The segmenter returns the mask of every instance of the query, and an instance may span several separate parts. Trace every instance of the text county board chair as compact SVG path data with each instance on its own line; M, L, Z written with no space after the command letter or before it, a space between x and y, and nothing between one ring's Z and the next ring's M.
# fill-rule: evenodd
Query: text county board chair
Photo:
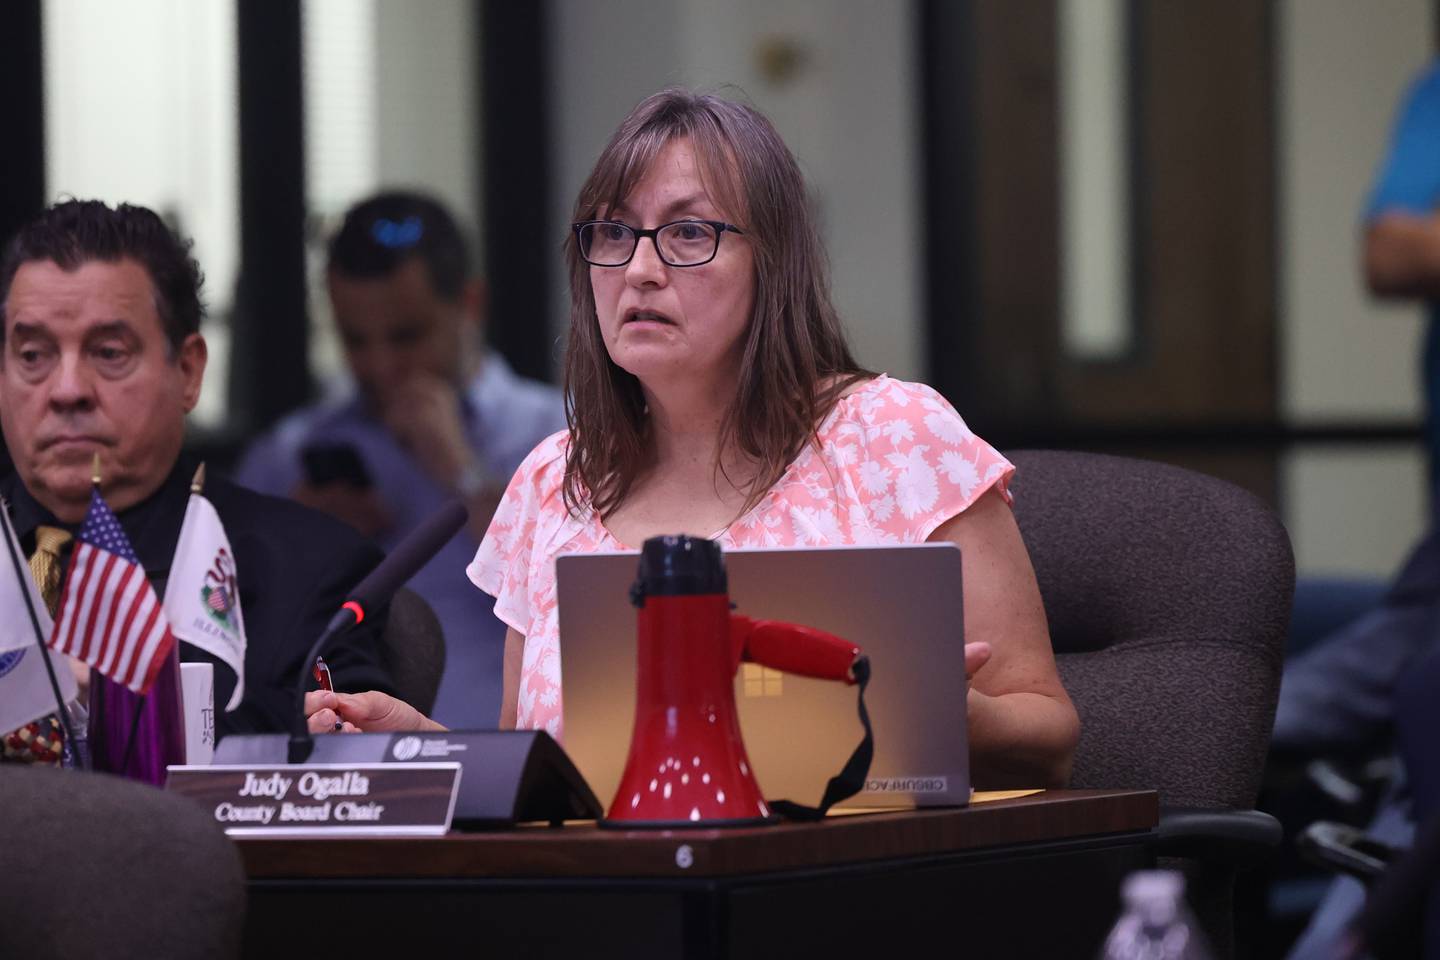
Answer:
M382 635L381 656L383 664L394 681L398 696L426 715L432 713L446 662L445 639L441 623L426 600L409 588L400 588L393 596L385 629Z
M1157 855L1182 858L1190 902L1218 953L1232 953L1235 871L1267 858L1282 838L1278 821L1254 810L1273 722L1294 583L1294 563L1288 536L1274 512L1249 493L1227 482L1166 464L1097 454L1036 450L1007 454L1017 468L1012 487L1015 515L1036 572L1062 679L1083 725L1070 785L1077 788L1145 788L1158 790L1162 808Z
M108 775L0 764L0 942L0 957L124 960L130 959L239 957L246 906L245 879L238 851L204 808L186 799L140 784Z

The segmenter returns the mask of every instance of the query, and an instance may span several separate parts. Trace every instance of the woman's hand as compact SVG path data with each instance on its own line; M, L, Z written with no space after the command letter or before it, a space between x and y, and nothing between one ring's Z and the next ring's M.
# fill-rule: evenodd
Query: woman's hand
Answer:
M318 690L305 693L304 706L309 731L313 734L340 732L360 732L351 724L345 723L336 712L338 705L338 696L331 692Z
M308 726L312 733L339 732L438 731L447 729L430 719L407 703L384 693L373 691L356 694L313 691L306 694L304 703Z

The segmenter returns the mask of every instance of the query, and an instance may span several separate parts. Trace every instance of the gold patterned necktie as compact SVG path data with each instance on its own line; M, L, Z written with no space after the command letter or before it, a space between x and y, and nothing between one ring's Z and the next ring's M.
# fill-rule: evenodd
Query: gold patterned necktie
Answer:
M52 715L22 726L0 738L0 757L6 761L26 763L59 764L63 753L63 733L57 718ZM64 529L42 525L36 529L36 548L29 560L30 570L48 610L53 617L58 605L62 572L60 561L60 553L71 538L71 534Z
M29 565L34 579L49 612L53 617L58 606L62 571L60 561L60 554L64 547L71 539L71 533L61 528L41 525L36 530L36 549L29 559Z

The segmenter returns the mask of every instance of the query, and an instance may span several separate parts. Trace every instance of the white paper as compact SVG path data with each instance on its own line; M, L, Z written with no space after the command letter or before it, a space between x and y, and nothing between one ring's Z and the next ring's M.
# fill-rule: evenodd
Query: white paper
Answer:
M214 684L214 665L209 663L181 663L182 700L186 737L186 765L207 765L212 763L215 741Z

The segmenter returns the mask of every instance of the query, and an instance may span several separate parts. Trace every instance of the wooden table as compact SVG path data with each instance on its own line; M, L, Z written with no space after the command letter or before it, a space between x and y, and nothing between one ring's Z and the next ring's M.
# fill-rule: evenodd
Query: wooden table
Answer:
M403 931L408 947L444 945L444 956L467 944L475 956L787 957L890 956L936 943L943 956L1091 957L1115 917L1122 875L1154 862L1149 843L1159 814L1156 794L1136 791L1053 791L955 809L836 816L819 823L723 830L623 831L587 825L525 826L497 832L400 839L244 839L239 844L252 885L246 952L254 956L293 953L295 922L303 919L327 956L370 956L384 939Z

